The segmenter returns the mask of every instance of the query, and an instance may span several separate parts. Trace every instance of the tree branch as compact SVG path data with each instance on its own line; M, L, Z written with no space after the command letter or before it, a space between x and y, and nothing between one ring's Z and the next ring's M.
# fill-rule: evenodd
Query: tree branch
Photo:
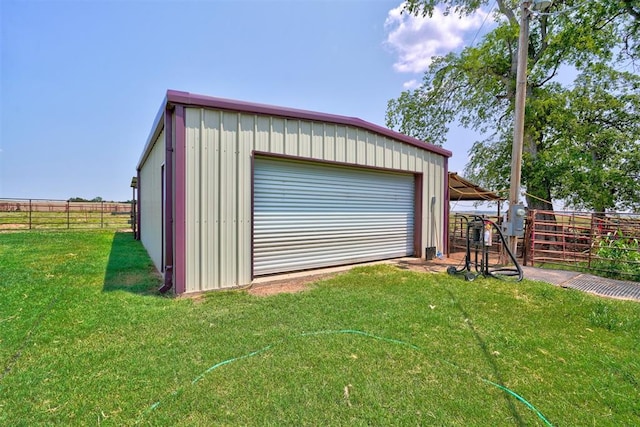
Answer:
M547 32L548 16L542 16L540 23L540 31L541 43L540 48L534 55L532 59L532 65L535 65L540 59L548 48L549 47L547 39Z
M511 25L517 26L518 22L517 18L512 10L505 5L504 0L496 0L497 3L500 11L507 18Z
M636 1L632 0L623 0L623 4L625 9L636 21L640 21L640 9L636 10L634 7L634 3L636 3Z

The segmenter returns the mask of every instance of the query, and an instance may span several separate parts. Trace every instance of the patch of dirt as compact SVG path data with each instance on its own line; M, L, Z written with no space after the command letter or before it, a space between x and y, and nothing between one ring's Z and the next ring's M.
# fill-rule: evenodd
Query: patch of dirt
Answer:
M252 285L248 290L250 294L264 297L281 293L294 293L303 291L309 289L309 284L319 280L332 277L340 273L332 273L318 274L301 277L277 280ZM418 258L404 258L390 261L390 264L402 269L423 273L439 273L446 272L447 267L453 265L458 267L465 254L452 254L451 258L437 259L428 261Z
M332 277L339 273L327 273L325 274L318 274L301 277L299 277L255 284L248 289L248 293L252 295L263 297L284 293L297 293L309 289L309 284L320 280Z
M343 270L338 272L324 273L315 274L311 273L305 276L294 277L283 279L276 279L260 283L256 283L248 287L240 287L235 289L240 290L245 289L250 295L254 295L260 297L266 297L283 293L295 293L304 291L310 289L309 285L320 280L333 277L344 272ZM446 272L447 267L453 265L458 266L464 256L455 256L459 254L451 254L452 258L436 259L428 261L418 258L405 258L389 261L389 264L402 269L423 273L437 273ZM199 292L180 296L190 298L196 301L200 301L207 292Z
M449 266L459 266L464 258L464 256L461 257L456 254L452 254L449 258L444 257L442 260L437 258L428 261L418 258L405 258L397 260L392 263L398 267L398 268L417 272L428 273L440 273L445 272Z
M4 224L0 225L0 231L8 231L19 230L28 229L28 225L22 224Z

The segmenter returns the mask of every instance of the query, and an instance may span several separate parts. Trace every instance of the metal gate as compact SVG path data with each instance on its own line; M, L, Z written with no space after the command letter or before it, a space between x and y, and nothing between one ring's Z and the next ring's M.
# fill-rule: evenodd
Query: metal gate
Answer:
M374 170L278 159L256 157L254 164L254 209L253 256L254 276L399 257L413 254L414 211L414 175Z

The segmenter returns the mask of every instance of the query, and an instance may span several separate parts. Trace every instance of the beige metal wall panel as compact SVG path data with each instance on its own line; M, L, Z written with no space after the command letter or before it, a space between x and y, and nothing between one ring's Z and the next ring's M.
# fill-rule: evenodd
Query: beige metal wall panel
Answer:
M312 150L311 152L312 141L311 122L305 121L301 121L299 124L299 131L300 137L299 142L300 146L298 151L300 157L307 158L312 158Z
M270 124L270 117L266 116L257 116L253 118L255 118L256 122L255 126L256 132L255 149L261 151L270 152L270 135L271 131Z
M375 136L371 137L367 134L366 157L367 161L365 162L368 164L375 164L377 167L380 162L376 152L377 146L377 140Z
M186 183L185 212L186 217L185 232L189 238L185 239L187 282L189 285L190 281L189 272L197 271L198 276L200 274L201 265L190 255L201 250L201 209L199 202L196 196L201 191L200 186L200 169L202 152L200 139L201 129L199 117L187 114L185 118L185 130L186 134L185 139L186 147L185 160L186 158L185 179ZM187 284L187 291L191 290Z
M299 152L300 150L299 134L299 130L300 122L297 120L286 120L285 137L285 154L291 156L300 156Z
M324 124L324 142L323 144L324 152L323 158L328 161L335 161L336 145L336 126L332 124Z
M336 144L335 149L336 147L335 160L337 162L346 162L346 139L347 127L338 125L336 128Z
M256 117L249 115L241 115L239 134L237 149L238 153L237 174L237 183L236 194L238 206L237 213L237 253L236 266L237 274L236 283L239 285L244 285L251 282L251 259L252 237L251 233L252 221L252 201L251 197L252 177L251 171L252 163L251 154L254 146L255 136L254 132Z
M238 192L237 167L238 161L237 142L239 119L239 115L223 113L222 118L223 129L221 136L220 144L222 151L219 165L220 175L220 186L218 190L220 197L220 217L220 274L219 283L237 285L237 260L242 257L237 252L238 245L237 240L238 236L237 229L239 222L237 218L237 202Z
M165 149L165 142L164 131L162 131L156 140L145 162L142 166L140 172L140 212L141 216L140 227L140 233L141 241L159 272L162 270L163 227L162 220L162 167L164 163Z
M305 120L191 107L186 109L186 135L187 161L186 167L187 219L186 242L187 248L186 291L191 292L245 285L251 282L252 214L251 210L252 172L252 151L299 157L310 160L327 161L424 174L422 201L422 246L437 246L441 249L443 236L437 236L440 242L436 245L431 223L431 196L436 195L436 223L440 228L443 223L444 199L444 157L361 128Z
M271 132L265 130L266 122L253 116L212 110L188 108L186 112L187 169L186 248L186 292L191 292L237 286L251 282L251 268L250 259L251 245L251 153L254 143L259 140L261 144L269 145ZM258 132L258 125L263 127Z
M402 169L406 170L408 165L407 158L407 147L405 146L401 146L399 152L398 157L399 155L399 164L398 169Z
M314 122L312 125L312 140L311 144L312 148L311 155L312 158L320 159L324 159L324 149L323 145L324 141L324 127L323 123Z
M348 126L346 136L346 144L345 163L352 164L356 164L356 130Z
M367 145L366 136L367 132L362 130L356 129L356 163L359 165L365 165L369 164L376 165L373 161L367 163L366 153Z
M393 154L391 157L391 169L401 169L400 162L400 151L403 147L397 147L400 149L396 150L393 150Z
M271 142L269 152L280 154L284 154L285 124L285 119L272 117L271 120Z
M429 155L431 153L421 152L421 160L423 176L431 178L425 180L423 184L423 220L422 237L423 247L430 246L435 246L441 252L443 248L443 238L442 231L444 222L444 218L442 214L444 205L443 205L445 193L444 188L445 183L443 178L444 174L439 172L444 170L444 159ZM436 203L432 206L432 197L435 197Z
M367 138L367 164L372 163L379 167L385 167L384 150L386 143L385 139L376 135L368 134L366 140ZM382 146L382 150L378 149Z

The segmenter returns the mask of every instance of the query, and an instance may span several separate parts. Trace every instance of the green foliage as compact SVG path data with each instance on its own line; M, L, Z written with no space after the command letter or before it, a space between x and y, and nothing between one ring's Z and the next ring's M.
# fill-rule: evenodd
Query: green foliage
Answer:
M640 209L640 183L640 121L640 76L617 71L603 64L595 64L588 67L578 77L574 88L565 94L566 106L561 112L554 113L555 125L552 131L553 143L550 148L551 164L555 164L559 179L555 189L555 195L574 207L603 212L612 209Z
M68 199L69 202L100 202L104 200L100 197L96 197L92 199L87 199L80 197L73 197Z
M445 11L444 9L445 14L449 14L452 10L457 14L461 14L468 15L480 7L485 6L490 2L486 0L451 0L447 1L431 0L408 0L405 7L408 12L414 15L431 16L434 8L439 5L444 5Z
M98 196L91 199L87 199L80 197L73 197L68 199L69 202L90 202L94 203L101 202L109 202L113 203L115 201L107 201L102 198L103 197Z
M640 4L635 0L621 0L617 1L601 0L595 0L587 3L571 0L555 0L546 12L552 14L552 20L575 19L584 19L583 23L593 25L576 26L572 32L564 32L559 39L568 46L577 45L585 49L576 51L573 55L592 50L597 45L602 46L607 43L617 44L621 49L619 55L620 59L640 60ZM469 15L481 7L485 8L497 6L501 14L511 21L515 20L515 10L522 2L513 0L498 0L494 2L487 0L406 0L404 9L409 13L416 16L431 16L435 7L441 7L445 14L453 13L457 15ZM615 36L615 39L608 40L598 37L597 32L608 25ZM548 20L548 16L542 15L540 20ZM606 54L612 56L611 49ZM578 58L573 56L573 61Z
M601 239L597 244L598 248L595 254L597 258L592 264L593 268L602 272L609 277L640 281L640 244L637 238L625 237L620 230L613 235L607 236Z
M639 77L635 74L617 71L622 66L613 52L628 52L624 59L637 54L639 35L637 6L627 1L615 2L597 0L593 2L554 1L548 15L539 15L532 19L529 41L527 98L522 173L522 184L533 197L527 197L530 208L552 209L551 205L538 200L562 199L570 206L601 211L612 209L636 209L640 207L640 99ZM434 60L424 75L422 85L416 89L403 92L397 99L388 102L387 125L409 135L437 144L443 144L450 124L457 120L461 125L487 135L484 139L473 143L464 175L489 189L503 190L509 181L513 130L512 125L516 82L519 9L520 2L498 0L495 28L478 43ZM417 15L431 15L435 6L443 8L445 12L466 15L491 2L478 0L408 0L405 11ZM580 73L573 84L563 85L557 81L558 70L568 65Z

